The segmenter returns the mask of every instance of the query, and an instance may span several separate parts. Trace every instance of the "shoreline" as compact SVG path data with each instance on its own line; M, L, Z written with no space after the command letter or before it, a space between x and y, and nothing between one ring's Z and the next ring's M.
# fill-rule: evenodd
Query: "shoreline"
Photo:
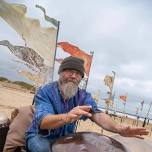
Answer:
M118 111L115 112L115 114L112 110L108 110L110 116L111 115L115 115L117 117L123 116L127 116L129 118L133 119L137 119L137 115L129 113L127 113L127 112L123 114L122 112ZM148 119L149 119L150 123L152 123L152 118L147 117L147 118L142 116L138 115L138 119L141 119L139 120L144 121L145 118ZM106 109L104 108L98 108L101 110L105 112Z

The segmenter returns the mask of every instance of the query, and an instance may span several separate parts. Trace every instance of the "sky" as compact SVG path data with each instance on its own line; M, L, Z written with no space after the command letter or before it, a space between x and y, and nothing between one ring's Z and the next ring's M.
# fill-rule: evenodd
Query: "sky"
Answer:
M152 55L152 16L152 8L151 10L152 0L92 0L54 0L7 0L7 2L22 3L28 7L28 15L35 17L39 15L43 20L43 14L35 11L34 6L36 4L43 6L46 10L48 16L52 17L60 21L60 24L58 38L58 42L63 41L67 41L77 46L82 50L88 53L94 51L93 61L91 67L87 90L94 93L100 89L101 96L105 96L108 89L105 85L103 80L105 75L112 75L112 71L115 71L116 75L114 83L114 89L116 94L116 98L127 93L129 102L140 102L143 100L148 103L152 101L152 61L151 63ZM11 33L15 32L0 19L0 39L10 39L11 42L16 43L16 41L20 41L23 43L17 35L15 40Z

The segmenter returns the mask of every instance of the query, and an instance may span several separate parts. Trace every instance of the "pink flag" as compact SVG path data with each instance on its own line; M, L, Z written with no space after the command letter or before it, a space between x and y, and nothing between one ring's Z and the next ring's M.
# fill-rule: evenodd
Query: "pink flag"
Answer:
M122 101L126 102L127 98L127 96L125 95L120 95L119 97Z

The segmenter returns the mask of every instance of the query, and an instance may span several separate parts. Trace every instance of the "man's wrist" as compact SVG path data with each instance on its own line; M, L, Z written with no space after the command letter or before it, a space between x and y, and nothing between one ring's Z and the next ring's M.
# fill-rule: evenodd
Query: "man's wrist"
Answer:
M65 113L64 116L64 120L65 124L67 124L71 122L71 121L68 117L68 113Z
M122 130L122 125L117 124L115 127L115 132L119 134L121 134Z

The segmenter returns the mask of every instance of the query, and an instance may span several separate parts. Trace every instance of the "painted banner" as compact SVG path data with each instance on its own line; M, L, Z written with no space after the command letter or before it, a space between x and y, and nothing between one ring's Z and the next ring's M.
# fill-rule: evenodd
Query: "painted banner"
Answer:
M6 21L26 42L27 43L29 48L31 48L39 54L44 60L45 65L50 66L48 67L53 67L55 50L56 50L56 45L57 29L52 26L53 27L41 27L38 19L27 17L26 16L27 9L25 5L21 4L14 4L8 3L2 0L0 2L0 17Z

